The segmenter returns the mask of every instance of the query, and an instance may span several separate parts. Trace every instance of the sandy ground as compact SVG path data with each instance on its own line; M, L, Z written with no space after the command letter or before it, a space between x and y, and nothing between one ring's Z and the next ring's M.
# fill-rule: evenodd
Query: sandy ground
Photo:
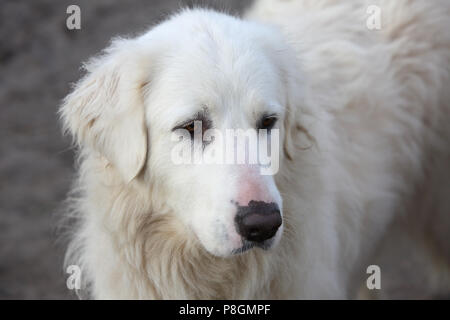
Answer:
M80 64L106 46L111 37L117 35L132 35L144 30L181 6L200 2L175 0L129 1L110 0L60 1L43 0L33 1L2 0L0 4L0 230L0 299L72 299L76 297L65 286L67 276L62 269L64 247L58 240L56 228L59 208L70 186L73 174L73 152L70 148L68 139L62 137L56 113L60 100L69 92L70 84L80 77ZM432 273L426 266L420 267L420 256L412 250L408 239L387 239L387 244L397 242L401 244L394 257L382 257L378 261L384 273L382 298L429 298L433 296L426 284ZM65 27L66 9L69 4L78 4L81 9L81 30L70 31ZM229 1L214 1L213 7L228 8L233 12L240 12L251 0L241 1L237 0ZM399 278L405 279L401 284L397 284ZM393 264L393 260L401 261Z
M165 0L137 1L100 0L90 1L53 1L49 0L29 1L3 0L0 4L0 231L0 299L32 299L75 298L65 287L66 276L62 270L63 246L57 240L56 224L59 208L69 188L73 172L73 155L68 139L62 137L56 113L60 100L69 92L70 84L79 78L81 74L79 69L81 62L105 47L113 35L131 35L144 30L181 6L202 3L198 1ZM69 31L66 27L66 9L69 4L78 4L81 9L81 30ZM227 8L238 13L249 1L231 1L215 1L211 6Z

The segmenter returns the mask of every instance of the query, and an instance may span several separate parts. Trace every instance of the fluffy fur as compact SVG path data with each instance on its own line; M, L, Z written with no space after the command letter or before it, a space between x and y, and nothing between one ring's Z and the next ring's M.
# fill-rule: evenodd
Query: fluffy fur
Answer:
M190 298L258 299L263 298L351 298L355 296L378 244L391 224L399 217L424 222L421 226L436 226L436 219L449 213L450 107L450 6L447 0L347 1L316 0L290 1L261 0L250 9L245 20L202 9L183 11L135 39L117 39L103 54L86 64L87 75L78 82L60 109L65 127L75 138L79 147L79 173L70 207L77 222L68 252L67 263L81 265L85 291L95 298L155 299ZM278 102L284 150L279 171L274 180L282 200L284 229L276 246L267 251L256 248L239 255L227 255L226 241L218 241L208 219L218 218L226 224L228 199L239 192L239 184L230 171L176 168L168 162L171 119L186 114L187 105L212 104L215 110L236 119L273 101ZM369 30L366 26L366 7L377 3L381 9L382 30ZM450 258L448 243L435 232L430 232L433 243ZM223 125L248 125L243 119Z

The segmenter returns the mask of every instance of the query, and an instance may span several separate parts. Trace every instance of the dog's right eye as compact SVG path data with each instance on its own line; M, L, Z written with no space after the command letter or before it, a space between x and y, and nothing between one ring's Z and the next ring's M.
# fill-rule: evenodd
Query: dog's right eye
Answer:
M192 139L194 138L195 130L197 130L201 129L202 136L209 127L208 122L203 120L197 120L192 120L183 124L179 125L172 130L174 131L178 129L183 129L188 131Z
M171 130L174 131L178 129L183 129L188 131L191 137L193 140L196 130L200 131L201 129L201 136L202 138L205 133L205 131L211 128L212 124L211 120L203 113L199 112L197 115L189 120L187 120L183 123L181 123Z

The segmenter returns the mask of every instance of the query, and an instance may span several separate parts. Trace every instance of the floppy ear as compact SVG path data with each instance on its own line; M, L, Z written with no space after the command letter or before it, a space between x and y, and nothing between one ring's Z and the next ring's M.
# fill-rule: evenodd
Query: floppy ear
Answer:
M295 156L296 150L305 150L309 149L316 144L316 140L309 130L311 123L313 113L309 108L305 93L306 82L302 79L301 66L300 66L291 52L285 59L285 61L290 61L290 65L285 67L285 84L287 99L284 122L284 129L285 129L283 150L287 159L292 160Z
M300 65L294 51L286 44L283 44L282 48L277 50L279 67L281 72L281 76L283 80L286 98L285 115L283 123L284 131L284 138L283 149L286 159L293 160L295 154L298 137L298 132L301 128L299 118L300 109L304 101L304 84L302 78Z
M273 60L279 70L286 96L285 113L283 124L284 130L283 152L288 160L293 160L298 149L308 149L315 143L315 139L309 132L305 119L312 113L308 108L306 101L306 83L304 77L302 65L294 50L290 45L288 39L281 35L280 30L271 37L269 36L270 32L266 32L265 40L269 42L269 46L273 56ZM306 137L306 145L303 143Z
M302 71L301 64L293 48L292 49L287 38L279 28L273 26L259 25L257 30L265 30L259 35L258 40L262 43L264 50L268 53L270 60L276 65L280 78L282 82L285 95L285 113L283 122L284 134L283 151L286 158L292 161L298 147L298 135L299 131L306 133L309 139L308 131L302 127L299 120L300 111L304 106L304 81L302 78Z
M87 74L75 86L73 91L64 100L60 110L65 130L70 132L79 146L86 148L91 148L102 155L120 172L124 179L128 182L135 178L144 166L147 153L147 130L145 122L143 96L143 88L149 81L148 57L144 57L136 42L132 40L115 40L102 56L93 59L85 67Z
M291 69L286 68L285 71L285 87L287 96L285 109L284 128L285 131L284 138L283 150L287 159L292 160L294 156L295 152L295 145L294 143L296 130L298 129L297 112L298 114L298 104L302 102L302 98L299 92L301 89L301 85L297 78L299 76L292 73Z

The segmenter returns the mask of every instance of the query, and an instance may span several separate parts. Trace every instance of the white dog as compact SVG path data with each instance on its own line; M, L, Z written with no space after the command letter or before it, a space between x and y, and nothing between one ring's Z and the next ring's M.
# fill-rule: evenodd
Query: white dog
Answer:
M135 39L116 39L104 53L87 64L87 74L66 98L60 110L65 127L74 137L79 147L79 173L72 209L78 221L68 253L68 263L80 265L86 290L95 298L169 299L174 298L350 298L355 297L378 244L388 227L400 216L427 226L450 212L449 186L450 132L450 4L447 0L347 1L318 0L290 1L265 0L255 3L244 20L209 10L184 10ZM258 164L174 164L172 151L179 142L172 140L173 130L182 128L191 133L194 121L200 122L204 129L277 129L280 133L280 169L275 175L260 175ZM430 231L427 240L449 253L449 243ZM194 153L207 152L216 142L212 140ZM379 13L381 25L367 20L376 18ZM366 11L374 3L380 10Z

